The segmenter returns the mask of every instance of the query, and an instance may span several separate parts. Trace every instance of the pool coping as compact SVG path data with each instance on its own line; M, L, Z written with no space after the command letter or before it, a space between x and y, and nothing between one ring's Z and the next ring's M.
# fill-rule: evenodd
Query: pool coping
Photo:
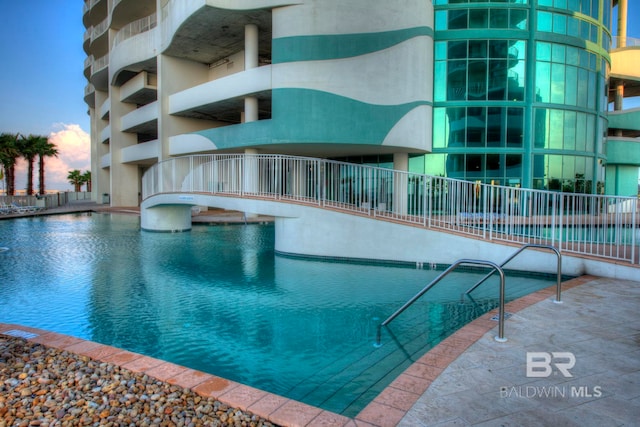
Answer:
M351 418L226 379L155 358L87 340L36 328L20 325L0 323L0 334L15 336L25 335L24 338L30 341L104 362L115 364L133 372L145 374L160 381L190 389L204 397L210 397L228 405L249 412L283 426L317 426L382 427L397 425L420 397L443 371L468 348L488 332L497 327L496 321L491 319L499 312L496 308L469 323L442 341L406 369L355 417ZM505 312L514 313L549 298L555 298L557 285L553 285L505 304ZM596 276L584 275L561 283L563 292L594 280ZM505 334L508 338L508 326Z

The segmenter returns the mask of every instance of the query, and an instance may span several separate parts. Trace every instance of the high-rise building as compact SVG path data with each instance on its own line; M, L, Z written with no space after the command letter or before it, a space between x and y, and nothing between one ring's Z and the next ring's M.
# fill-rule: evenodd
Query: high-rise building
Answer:
M202 153L282 153L344 160L489 183L572 192L629 194L627 181L640 167L639 119L622 110L622 98L639 94L640 72L630 64L639 62L640 48L626 39L626 25L618 24L618 38L611 39L612 10L626 23L626 0L613 6L608 0L525 0L482 2L456 0L242 0L86 0L84 10L85 75L89 82L85 94L91 117L92 167L95 194L115 205L138 205L142 173L151 165L174 156ZM606 112L612 102L620 112Z

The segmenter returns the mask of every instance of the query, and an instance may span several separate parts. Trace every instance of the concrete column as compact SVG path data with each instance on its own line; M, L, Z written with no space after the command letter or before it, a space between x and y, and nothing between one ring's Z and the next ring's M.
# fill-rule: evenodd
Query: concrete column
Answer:
M405 174L396 174L394 180L393 203L393 211L397 214L403 215L407 214L408 190L408 176ZM408 153L394 153L393 160L393 169L399 171L408 171L409 163Z
M617 47L626 47L627 27L627 0L618 0L618 12L617 29L618 43Z
M141 228L148 231L169 232L177 232L188 231L192 229L191 205L174 205L170 206L166 205L147 208L141 205Z
M259 50L258 27L254 24L249 24L245 26L245 70L257 68L259 64ZM258 112L258 101L256 97L245 97L243 120L244 123L256 121L259 119Z
M626 47L627 25L627 0L618 0L618 7L617 36L618 37L617 48ZM619 111L623 109L624 87L623 83L621 82L616 86L616 90L614 102L614 110ZM616 136L622 136L622 130L616 130Z
M245 98L244 103L244 108L245 108L242 121L246 123L256 121L259 119L258 112L258 98L250 96Z
M245 26L245 70L259 67L258 66L259 49L258 38L258 29L257 25L253 24L249 24Z
M111 105L110 114L110 152L111 156L110 179L110 206L139 206L139 196L141 189L141 176L138 165L132 164L124 164L122 161L122 150L127 147L137 144L137 136L135 133L123 132L121 128L121 117L136 109L136 104L124 103L120 101L120 87L115 86L111 86L110 91L110 101Z

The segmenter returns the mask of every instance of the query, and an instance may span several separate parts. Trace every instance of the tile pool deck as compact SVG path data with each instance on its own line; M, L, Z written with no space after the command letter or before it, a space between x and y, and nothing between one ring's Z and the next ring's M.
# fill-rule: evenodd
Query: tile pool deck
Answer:
M18 325L0 324L0 332L21 331L37 334L29 340L107 362L114 363L135 372L141 372L166 382L189 388L204 396L213 397L231 406L246 410L284 426L338 426L527 425L633 425L640 419L640 283L589 276L583 276L563 283L562 304L554 304L555 285L507 304L506 312L513 314L505 323L505 343L496 343L497 322L492 319L496 310L480 317L446 339L414 363L353 419L349 418L228 380L139 354L81 339ZM577 360L566 376L556 368L568 359L559 357L547 366L551 372L548 377L526 377L526 352L570 352Z

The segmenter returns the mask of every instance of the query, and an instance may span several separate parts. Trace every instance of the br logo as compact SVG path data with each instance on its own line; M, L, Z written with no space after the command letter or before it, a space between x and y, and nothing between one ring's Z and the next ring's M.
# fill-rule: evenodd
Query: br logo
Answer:
M576 364L576 359L573 353L569 352L526 352L526 377L533 377L542 378L549 377L553 372L553 366L565 377L572 377L572 374L568 371Z

